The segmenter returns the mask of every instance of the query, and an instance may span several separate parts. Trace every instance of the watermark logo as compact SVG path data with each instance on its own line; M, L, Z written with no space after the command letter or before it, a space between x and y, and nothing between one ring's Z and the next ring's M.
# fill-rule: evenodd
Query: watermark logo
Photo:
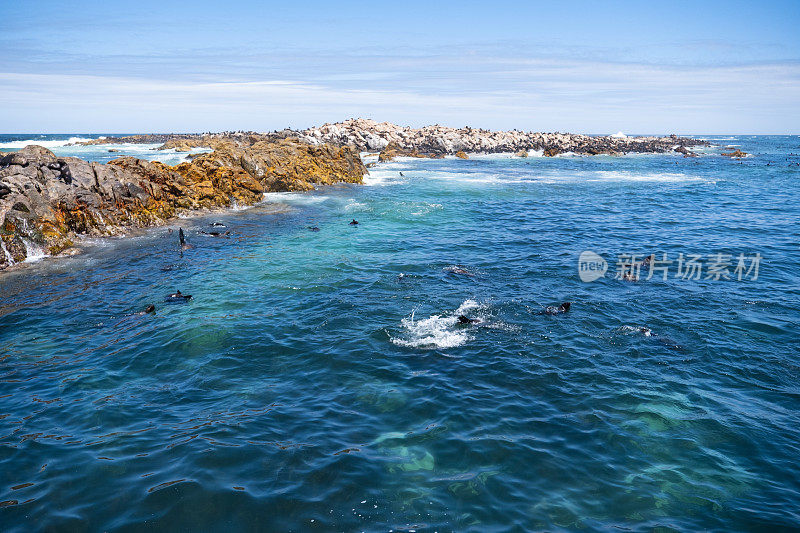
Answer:
M665 252L660 256L653 254L648 256L635 254L618 254L614 279L628 281L649 280L656 277L665 281L670 277L685 280L734 280L741 281L749 279L754 281L758 279L762 257L759 252L751 256L718 253L705 256L701 254L681 253L673 260ZM590 251L584 251L579 256L578 269L580 279L584 282L591 282L605 276L609 266L602 256Z
M602 256L590 251L585 251L580 254L578 264L579 277L584 282L592 282L604 276L608 269L608 263Z

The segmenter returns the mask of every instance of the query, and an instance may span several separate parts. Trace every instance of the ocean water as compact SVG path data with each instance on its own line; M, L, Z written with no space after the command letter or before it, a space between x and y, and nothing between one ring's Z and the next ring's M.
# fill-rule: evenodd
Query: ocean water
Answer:
M250 209L202 214L126 238L87 242L81 256L43 259L0 277L0 530L407 531L616 530L783 530L800 528L800 225L800 137L721 137L697 159L668 155L526 158L475 156L468 161L403 159L373 168L362 186L334 186L309 193L268 194L264 203ZM652 252L675 263L641 270L638 283L614 278L633 253L636 262ZM607 274L591 282L582 281L578 257L587 250L607 260ZM54 147L59 153L104 160L108 147ZM701 267L701 278L678 276L679 254ZM211 222L223 222L231 232L229 239L202 237ZM755 155L739 162L718 156L727 144ZM187 304L166 304L164 298L177 289L194 297ZM180 226L193 247L181 253L174 230ZM550 316L544 309L572 301L570 312ZM150 150L153 159L183 157ZM461 313L480 322L460 326ZM156 314L137 314L153 302Z

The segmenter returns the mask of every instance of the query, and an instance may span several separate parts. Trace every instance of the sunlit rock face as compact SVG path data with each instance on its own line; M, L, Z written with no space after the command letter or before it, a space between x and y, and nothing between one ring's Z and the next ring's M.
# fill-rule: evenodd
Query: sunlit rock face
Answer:
M1 155L0 160L0 270L37 254L55 255L72 248L76 235L108 236L123 233L128 227L147 227L162 224L182 211L237 205L251 205L262 199L264 192L303 190L338 182L360 183L366 170L357 152L348 146L314 145L290 139L250 143L219 138L213 144L214 151L199 155L190 161L172 166L125 156L104 164L68 157L58 157L42 146L27 146L18 152ZM195 146L195 140L182 140L188 146Z

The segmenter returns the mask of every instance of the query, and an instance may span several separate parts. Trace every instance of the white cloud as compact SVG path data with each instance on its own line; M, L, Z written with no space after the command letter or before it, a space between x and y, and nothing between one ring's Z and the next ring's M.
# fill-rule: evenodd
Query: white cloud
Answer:
M0 97L4 103L3 131L40 131L77 132L190 131L233 129L269 130L287 126L300 127L359 115L417 125L432 122L500 128L600 132L617 131L667 133L796 133L800 117L800 66L792 64L684 68L612 63L542 60L507 60L466 70L463 65L443 64L441 76L433 71L410 82L392 84L391 78L374 72L350 73L343 80L307 81L291 80L192 82L89 75L0 73Z

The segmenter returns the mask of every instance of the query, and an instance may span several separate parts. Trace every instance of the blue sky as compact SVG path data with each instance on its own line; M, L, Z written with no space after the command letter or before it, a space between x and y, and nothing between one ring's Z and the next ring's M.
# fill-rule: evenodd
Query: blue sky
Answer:
M729 1L665 2L450 2L274 2L28 1L0 0L0 110L0 132L87 132L265 130L307 126L359 116L418 126L430 123L544 131L660 133L800 133L800 1L750 2Z

